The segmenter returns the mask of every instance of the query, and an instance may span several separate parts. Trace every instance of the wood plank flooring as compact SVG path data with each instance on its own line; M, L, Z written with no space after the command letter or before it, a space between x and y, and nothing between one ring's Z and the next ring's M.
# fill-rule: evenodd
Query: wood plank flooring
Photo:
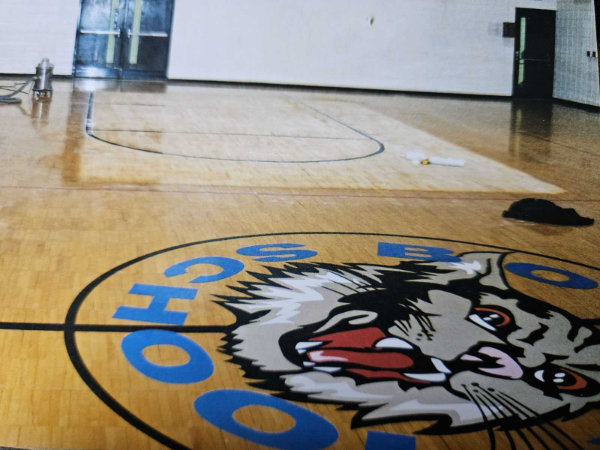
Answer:
M464 97L187 83L101 82L57 80L52 101L41 105L24 96L22 105L0 105L0 403L0 446L23 448L418 448L596 448L600 438L600 335L598 329L600 262L598 226L565 227L506 219L501 216L514 200L530 197L547 199L597 220L600 216L600 114L571 105ZM464 160L464 167L415 164L405 157L407 152Z

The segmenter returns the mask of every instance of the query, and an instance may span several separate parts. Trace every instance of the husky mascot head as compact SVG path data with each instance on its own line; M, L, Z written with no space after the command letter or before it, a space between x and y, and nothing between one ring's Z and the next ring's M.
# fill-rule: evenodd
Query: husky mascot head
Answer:
M247 377L257 380L256 385L279 391L281 396L291 399L339 404L358 410L353 426L404 420L437 419L436 424L426 431L436 433L500 427L508 429L584 412L600 400L600 334L594 326L549 304L527 296L509 287L503 276L501 262L505 254L485 252L460 254L460 262L403 262L395 266L352 264L287 263L283 268L267 268L268 274L251 274L256 280L231 288L242 295L223 297L223 305L235 313L238 320L223 349L244 369Z

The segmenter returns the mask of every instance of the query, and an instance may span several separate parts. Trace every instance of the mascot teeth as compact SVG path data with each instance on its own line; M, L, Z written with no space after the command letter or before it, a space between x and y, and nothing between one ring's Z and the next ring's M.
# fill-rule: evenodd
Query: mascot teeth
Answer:
M306 350L312 348L317 347L323 344L323 342L316 341L318 342L300 342L295 345L295 350L300 354L302 354L306 352Z
M439 372L446 373L451 373L450 369L445 365L443 361L437 358L431 358L431 361L434 366Z
M376 343L375 347L380 348L389 348L406 349L410 350L414 348L412 345L406 341L395 337L390 337L382 339Z
M442 373L426 373L422 374L414 373L405 373L405 375L414 379L423 381L432 382L442 382L446 380L446 375Z
M319 367L314 367L315 370L331 373L334 373L340 371L341 369L340 367L326 366L317 366Z

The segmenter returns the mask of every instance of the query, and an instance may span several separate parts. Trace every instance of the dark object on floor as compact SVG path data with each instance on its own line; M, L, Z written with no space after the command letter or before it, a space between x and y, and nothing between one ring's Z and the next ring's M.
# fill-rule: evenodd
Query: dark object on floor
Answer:
M593 225L594 219L582 217L572 208L563 208L550 201L542 199L527 198L514 202L507 210L503 212L503 217L505 217L534 222L558 225L580 226Z

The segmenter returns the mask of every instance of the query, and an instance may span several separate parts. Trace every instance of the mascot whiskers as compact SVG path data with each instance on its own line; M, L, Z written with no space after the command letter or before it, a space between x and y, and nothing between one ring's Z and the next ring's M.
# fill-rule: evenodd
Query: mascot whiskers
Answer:
M223 349L257 386L277 391L283 397L295 400L332 403L357 410L352 426L423 419L436 421L425 433L446 433L484 429L511 429L539 424L557 418L569 418L596 406L600 398L600 339L598 330L591 324L545 302L527 296L508 286L502 271L503 253L473 252L460 255L460 262L405 261L393 266L358 264L287 263L281 268L265 267L266 273L251 275L256 279L231 288L237 293L220 299L221 304L235 313L238 320ZM566 446L574 445L556 426L553 431Z

